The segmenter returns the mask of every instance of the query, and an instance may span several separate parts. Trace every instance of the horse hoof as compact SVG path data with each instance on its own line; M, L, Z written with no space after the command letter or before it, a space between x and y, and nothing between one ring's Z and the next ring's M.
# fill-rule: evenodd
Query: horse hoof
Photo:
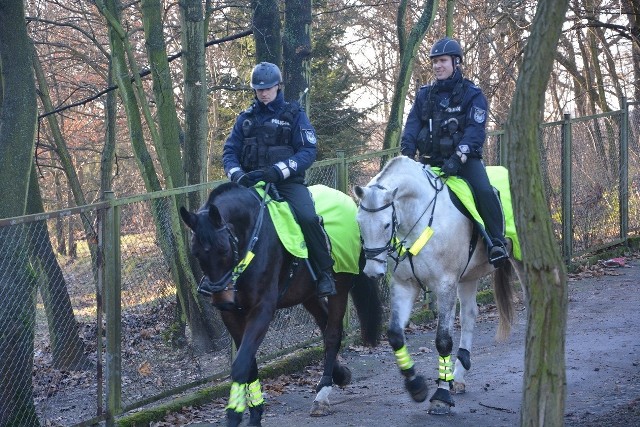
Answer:
M432 400L428 412L429 414L436 415L445 415L450 414L451 410L451 405L448 404L448 403L436 400Z
M352 374L349 368L345 366L340 366L340 369L336 372L335 370L332 376L333 381L337 386L341 387L345 387L351 383Z
M451 412L450 408L456 405L454 401L449 390L439 387L431 398L430 401L430 406L428 412L429 414L438 415L445 415Z
M264 408L264 404L260 404L260 405L252 407L249 407L250 417L249 421L247 425L249 427L261 427L261 419L263 414Z
M237 427L240 425L242 418L243 413L241 412L235 412L237 411L231 409L227 409L226 411L227 417L227 427Z
M428 393L428 387L426 382L423 377L418 375L411 380L405 378L405 387L409 392L414 401L419 402L425 401Z
M314 401L310 412L310 416L315 417L325 416L330 415L330 404L327 402L318 401Z
M455 394L464 394L466 391L466 387L465 383L457 382L454 381L453 383L451 392Z

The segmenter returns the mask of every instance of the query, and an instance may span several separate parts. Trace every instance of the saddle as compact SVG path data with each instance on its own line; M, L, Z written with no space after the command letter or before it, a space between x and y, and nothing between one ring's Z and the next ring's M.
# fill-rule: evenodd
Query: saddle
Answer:
M498 190L499 197L505 221L505 236L511 240L513 244L513 257L517 260L522 260L521 254L521 250L517 234L509 184L508 170L502 166L487 166L486 169L491 185ZM444 181L455 197L452 198L456 206L461 212L467 216L479 227L484 228L484 222L477 210L474 197L471 189L467 181L456 176L450 176ZM430 167L437 175L441 175L440 168L436 167Z
M333 270L338 273L343 273L359 274L359 261L361 246L359 228L356 219L357 207L354 201L347 195L338 190L322 185L309 186L317 213L323 220L323 225L331 243L331 255L334 261ZM267 194L267 205L269 213L279 238L286 250L295 257L304 259L308 258L308 253L302 232L287 202L277 200ZM264 188L257 186L253 188L264 198Z

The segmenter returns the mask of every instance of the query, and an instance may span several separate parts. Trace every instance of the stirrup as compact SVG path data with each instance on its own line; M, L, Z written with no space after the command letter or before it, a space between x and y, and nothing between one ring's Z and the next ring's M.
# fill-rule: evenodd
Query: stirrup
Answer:
M508 252L503 244L497 244L492 246L489 252L489 262L496 268L503 266L505 261L509 258Z
M319 298L321 298L335 295L336 293L335 282L331 273L325 272L321 272L319 275L319 279L317 283L317 293Z

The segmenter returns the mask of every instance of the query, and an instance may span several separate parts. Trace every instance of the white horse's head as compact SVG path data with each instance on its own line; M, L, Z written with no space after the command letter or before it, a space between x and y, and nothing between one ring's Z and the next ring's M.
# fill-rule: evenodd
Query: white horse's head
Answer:
M354 186L352 191L359 200L359 206L356 219L359 225L366 259L366 264L363 271L371 278L382 278L386 273L387 257L393 248L397 226L397 222L394 201L398 188L387 189L377 183L366 187Z

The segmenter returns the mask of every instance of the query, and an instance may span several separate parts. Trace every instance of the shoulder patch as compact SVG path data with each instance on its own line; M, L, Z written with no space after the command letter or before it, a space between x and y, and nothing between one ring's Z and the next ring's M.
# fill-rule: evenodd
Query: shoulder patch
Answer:
M475 106L473 106L472 111L472 115L475 122L481 124L479 123L483 123L486 119L486 110L480 108Z
M313 129L301 129L301 130L303 141L307 142L312 145L316 145L317 141L315 133Z

